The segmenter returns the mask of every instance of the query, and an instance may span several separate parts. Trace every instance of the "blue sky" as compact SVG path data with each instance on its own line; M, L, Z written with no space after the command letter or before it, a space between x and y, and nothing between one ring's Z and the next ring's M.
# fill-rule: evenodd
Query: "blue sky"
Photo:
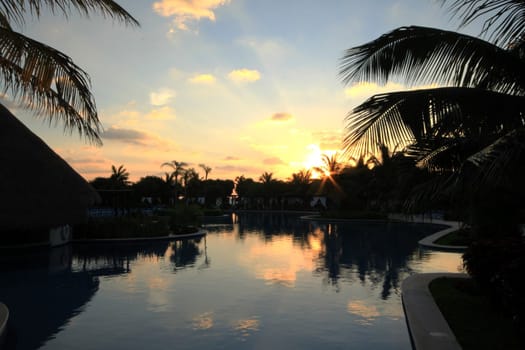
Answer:
M198 170L201 162L213 168L209 178L233 179L240 175L257 179L265 171L273 172L275 177L285 179L298 170L319 164L321 153L339 150L346 113L372 94L380 91L405 89L402 80L381 88L373 84L343 86L337 75L338 61L345 49L373 40L384 33L404 25L420 25L456 30L457 24L435 0L363 1L345 0L157 0L119 0L120 4L139 20L141 27L133 28L94 15L89 19L72 16L67 20L60 16L45 14L37 21L28 21L21 31L26 35L55 47L68 55L90 75L103 129L103 147L92 146L76 135L64 134L61 124L52 127L23 110L6 103L19 118L87 179L110 174L111 165L125 165L133 181L147 175L161 175L167 170L160 167L163 162L174 160L187 162ZM467 33L477 35L480 29L473 27Z

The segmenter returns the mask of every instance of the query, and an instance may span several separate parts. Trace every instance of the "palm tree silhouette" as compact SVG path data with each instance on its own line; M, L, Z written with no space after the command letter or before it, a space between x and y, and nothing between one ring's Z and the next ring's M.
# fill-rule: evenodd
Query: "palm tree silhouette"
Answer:
M16 31L14 27L23 27L26 15L38 18L44 8L48 8L54 13L61 13L67 16L75 11L87 17L93 13L98 13L105 17L110 17L131 25L138 25L137 21L114 1L108 0L99 1L93 0L1 0L0 5L0 76L4 91L9 93L10 97L26 108L33 110L37 116L43 116L52 122L59 121L63 123L65 130L71 132L75 130L89 141L101 145L100 133L101 126L98 116L94 97L92 96L89 76L66 55L55 49L25 36Z
M307 169L302 169L297 173L293 173L290 182L295 185L300 186L306 185L307 186L311 183L311 179L312 175L311 170Z
M110 177L110 179L116 186L117 187L121 188L126 187L129 183L129 176L130 176L129 172L125 169L123 165L120 165L117 169L113 164L112 167L112 173Z
M172 174L175 180L175 186L177 186L179 176L183 175L185 170L185 168L188 164L184 162L179 162L175 160L170 161L172 162L166 162L161 165L161 167L165 167L166 166L172 168Z
M161 165L161 167L165 167L165 166L169 167L173 170L171 174L174 179L174 183L175 201L177 201L178 197L178 191L177 186L179 186L179 176L183 176L185 172L185 168L188 164L184 162L179 162L175 160L170 161L172 162L166 162Z
M274 181L273 177L273 173L265 172L259 177L259 181L263 183L264 184L269 184Z
M343 164L339 161L339 157L338 153L335 153L330 156L327 154L322 154L321 158L323 163L324 164L318 167L314 167L314 170L322 175L322 177L332 177L337 174L340 173L343 168Z
M205 182L208 178L209 173L212 171L212 168L206 165L201 163L200 165L199 163L199 167L201 167L205 173Z
M493 176L508 173L506 169L522 162L516 162L525 152L525 121L523 117L525 109L525 22L522 14L525 10L525 2L508 0L495 1L479 0L463 1L449 1L452 13L463 18L461 25L466 25L481 15L494 14L485 21L483 32L492 42L455 32L416 26L398 28L364 45L347 50L341 61L340 72L343 82L347 84L365 81L375 81L382 84L394 77L402 77L409 85L424 84L439 84L443 86L416 90L386 93L373 96L348 114L344 142L345 155L362 155L380 153L380 145L407 147L408 153L416 158L419 165L433 171L450 172L456 175L465 175L465 167L476 167L478 175L487 181L500 181L501 177Z

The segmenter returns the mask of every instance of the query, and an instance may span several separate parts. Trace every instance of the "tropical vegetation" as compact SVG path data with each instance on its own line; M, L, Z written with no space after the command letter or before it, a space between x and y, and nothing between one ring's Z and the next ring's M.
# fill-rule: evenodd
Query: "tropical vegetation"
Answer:
M71 58L59 51L24 35L16 30L23 27L27 16L38 18L46 7L54 14L62 14L67 17L75 13L88 17L94 13L115 19L129 25L138 25L137 20L115 2L110 0L1 0L0 5L0 84L7 95L2 97L18 102L22 106L31 110L37 115L54 123L59 122L64 125L64 130L68 132L76 131L94 144L101 144L100 134L101 128L94 97L91 92L90 80L88 74L75 64Z
M525 191L523 180L525 149L525 2L512 0L443 0L453 15L461 18L461 27L479 19L484 19L481 38L445 30L414 26L398 28L366 44L347 50L341 61L340 73L343 81L348 84L366 81L383 84L393 79L398 79L416 89L374 95L352 110L346 118L345 155L362 157L379 154L384 146L398 148L426 173L427 180L415 187L406 198L405 209L422 210L441 205L454 209L456 217L470 225L474 240L464 257L467 270L500 301L506 311L512 314L518 326L525 329L525 300L523 296L524 246L519 225Z

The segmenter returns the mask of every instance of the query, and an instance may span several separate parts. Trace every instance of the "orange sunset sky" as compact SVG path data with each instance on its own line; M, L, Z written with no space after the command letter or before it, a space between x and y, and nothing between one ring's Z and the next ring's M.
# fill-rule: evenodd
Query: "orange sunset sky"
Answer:
M321 153L338 151L344 131L344 118L351 109L375 92L405 89L403 82L393 82L386 86L371 84L344 86L337 75L338 61L345 49L365 43L397 27L405 25L421 25L456 30L458 25L435 0L364 1L344 0L311 1L305 0L119 0L120 4L141 22L140 28L128 27L96 15L88 19L73 15L69 19L44 13L39 20L29 20L21 30L26 35L50 45L67 54L90 75L101 121L104 127L102 147L93 146L75 134L63 134L62 124L50 125L15 105L4 96L1 102L88 180L101 176L109 176L112 165L125 165L133 182L146 175L163 175L167 168L161 168L161 163L173 160L184 161L199 170L198 164L203 163L213 168L209 178L233 179L240 175L257 179L264 171L273 172L275 178L286 179L299 170L320 164ZM470 34L477 34L475 25Z

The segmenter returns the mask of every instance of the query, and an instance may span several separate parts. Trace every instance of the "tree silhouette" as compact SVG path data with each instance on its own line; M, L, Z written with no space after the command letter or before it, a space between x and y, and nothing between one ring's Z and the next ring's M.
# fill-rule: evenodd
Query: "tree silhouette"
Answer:
M276 180L274 179L273 178L273 173L265 172L259 177L259 181L263 183L264 184L269 184L274 181Z
M206 165L201 163L200 165L199 163L199 167L201 167L205 173L205 181L208 180L208 176L209 174L212 170L212 168Z
M131 25L138 25L137 21L127 12L112 0L30 0L26 1L14 0L1 0L0 5L0 76L4 92L9 92L12 98L26 108L33 110L36 115L45 117L51 122L59 121L64 124L65 131L77 131L88 140L101 145L100 135L101 127L91 89L89 76L66 55L44 44L27 37L16 31L14 27L24 27L26 14L37 19L44 8L48 8L54 13L61 13L67 16L75 12L88 17L93 13L98 13L105 17L110 17Z
M174 176L175 186L177 186L179 177L180 176L184 174L185 168L188 164L184 162L179 162L175 160L170 161L172 162L166 162L161 165L161 167L165 167L165 166L169 167L173 170L172 173L173 178Z
M512 168L521 167L525 153L525 69L525 22L524 18L525 2L509 0L491 1L487 0L453 1L443 0L449 3L452 14L462 16L464 26L480 16L493 14L485 23L483 31L493 42L455 32L416 26L398 28L364 45L347 50L342 59L340 73L346 84L365 81L374 81L382 84L395 77L401 77L411 86L419 84L440 84L440 87L386 93L373 96L353 110L346 118L345 155L364 155L379 153L381 145L406 147L408 154L416 160L418 165L444 177L433 185L419 191L418 200L442 195L448 191L463 196L473 195L489 186L498 187L505 183L502 179L509 179ZM523 187L521 181L513 184Z
M327 154L322 154L321 158L323 163L323 165L314 168L315 171L321 174L322 177L332 177L337 174L340 173L344 166L340 161L339 163L339 157L338 153L335 153L330 156Z
M110 180L114 183L117 188L122 188L126 187L129 183L129 177L130 175L124 167L125 166L121 165L117 168L113 165L112 166L112 173L110 177Z

